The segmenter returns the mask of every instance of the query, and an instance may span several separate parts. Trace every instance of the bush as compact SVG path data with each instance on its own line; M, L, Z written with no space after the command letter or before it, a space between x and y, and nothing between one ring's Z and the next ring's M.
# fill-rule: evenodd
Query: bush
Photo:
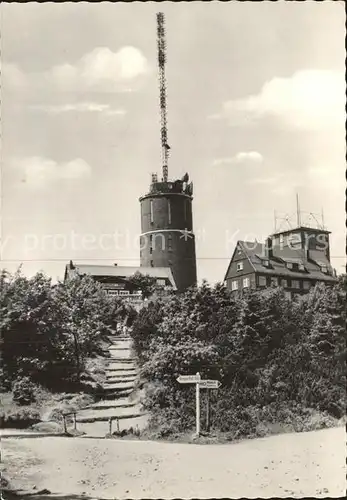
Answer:
M195 409L193 387L183 386L176 382L179 375L200 373L202 379L218 379L223 384L218 391L211 391L210 398L211 422L214 430L228 434L230 439L262 435L277 432L295 432L330 426L341 418L346 407L345 372L346 347L345 310L345 294L341 283L332 288L319 284L299 301L288 301L280 287L264 291L250 291L240 296L230 296L224 286L216 285L213 289L205 283L200 287L193 288L182 294L151 302L139 314L133 326L134 349L139 367L139 387L145 388L144 407L150 415L149 430L160 438L194 430ZM205 393L201 390L201 415L205 415Z
M0 412L1 426L4 428L8 428L23 429L28 428L35 424L39 423L41 421L40 414L39 410L28 407L23 406L21 407L16 407L8 408Z
M32 383L29 377L23 377L23 378L16 380L13 385L13 401L21 405L27 405L32 403L36 400L35 396L36 384Z

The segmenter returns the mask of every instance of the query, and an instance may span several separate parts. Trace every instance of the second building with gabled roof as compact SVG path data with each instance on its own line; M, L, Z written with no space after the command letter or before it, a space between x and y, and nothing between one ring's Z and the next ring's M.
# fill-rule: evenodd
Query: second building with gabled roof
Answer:
M286 294L290 299L293 295L307 293L318 281L330 285L337 283L336 274L330 263L329 231L305 227L299 227L294 229L271 235L264 244L256 242L238 241L235 248L224 279L228 289L234 292L250 288L260 289L272 286L280 286L284 288Z

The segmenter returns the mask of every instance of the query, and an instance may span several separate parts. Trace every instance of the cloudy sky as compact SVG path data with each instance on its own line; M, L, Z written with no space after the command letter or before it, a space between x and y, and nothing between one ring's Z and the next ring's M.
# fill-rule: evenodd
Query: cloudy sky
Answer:
M274 229L274 210L281 216L294 213L297 192L303 212L324 213L325 224L331 231L332 261L338 272L343 272L345 238L344 221L345 120L344 33L344 2L306 2L161 3L160 8L166 14L168 57L167 65L169 142L171 147L170 176L181 177L187 170L194 183L194 224L197 237L198 277L214 282L223 278L237 239L264 240ZM2 62L1 124L2 128L2 213L1 266L13 270L22 262L24 273L31 274L41 269L54 278L61 277L67 260L134 265L139 264L137 238L140 231L140 210L138 198L148 190L151 172L160 172L160 141L156 52L156 3L96 4L84 3L1 4Z

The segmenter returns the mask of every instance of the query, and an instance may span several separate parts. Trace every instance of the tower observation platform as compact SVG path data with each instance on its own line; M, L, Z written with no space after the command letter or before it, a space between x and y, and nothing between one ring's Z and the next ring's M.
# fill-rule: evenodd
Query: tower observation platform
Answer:
M140 267L167 267L171 268L174 280L178 291L183 291L197 283L196 268L195 239L193 231L192 202L193 187L192 183L188 183L189 177L187 173L182 179L158 182L156 176L153 176L149 192L139 199L141 208Z

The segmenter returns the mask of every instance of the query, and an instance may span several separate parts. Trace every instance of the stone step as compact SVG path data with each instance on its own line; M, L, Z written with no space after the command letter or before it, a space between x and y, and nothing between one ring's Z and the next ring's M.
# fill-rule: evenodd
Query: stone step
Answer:
M129 408L133 407L138 403L134 402L130 402L128 398L124 398L125 403L117 403L123 400L120 398L114 402L110 401L101 401L87 408L89 409L100 410L123 408Z
M114 363L114 362L127 363L133 363L135 362L135 358L131 358L113 357L106 357L108 358L104 358L104 361Z
M118 382L105 382L105 384L103 388L105 391L114 390L124 390L129 389L134 387L134 381L122 382L116 381Z
M134 361L134 359L132 356L132 355L129 350L127 350L121 351L117 349L117 350L110 351L110 359L113 360L118 360L122 361L125 360L129 360Z
M118 366L113 368L107 367L105 367L106 375L109 376L119 375L122 376L133 376L137 374L137 369L128 365L124 366L123 364L123 367L118 367Z
M109 349L111 351L115 350L122 351L130 351L129 347L124 347L116 346L112 345L114 346L110 346Z
M136 378L137 374L134 370L133 372L125 372L127 373L121 372L106 372L106 379L109 380L110 378L119 379L119 380L121 379L132 378L132 379Z
M130 369L127 367L123 367L125 368L121 371L116 370L112 369L106 368L106 376L108 375L110 376L118 374L121 375L125 376L132 375L132 376L137 375L137 372L135 368L134 369L134 370L131 369L132 367Z
M120 390L122 389L116 390L112 390L108 391L103 395L103 399L106 400L117 400L124 397L129 396L133 393L133 388L129 388L131 389L126 389Z
M135 385L136 379L137 378L121 378L123 379L115 378L117 379L112 378L105 381L104 386L103 388L107 390L111 387L109 386L114 386L115 384L125 386L127 386L127 384L131 384L133 386Z

